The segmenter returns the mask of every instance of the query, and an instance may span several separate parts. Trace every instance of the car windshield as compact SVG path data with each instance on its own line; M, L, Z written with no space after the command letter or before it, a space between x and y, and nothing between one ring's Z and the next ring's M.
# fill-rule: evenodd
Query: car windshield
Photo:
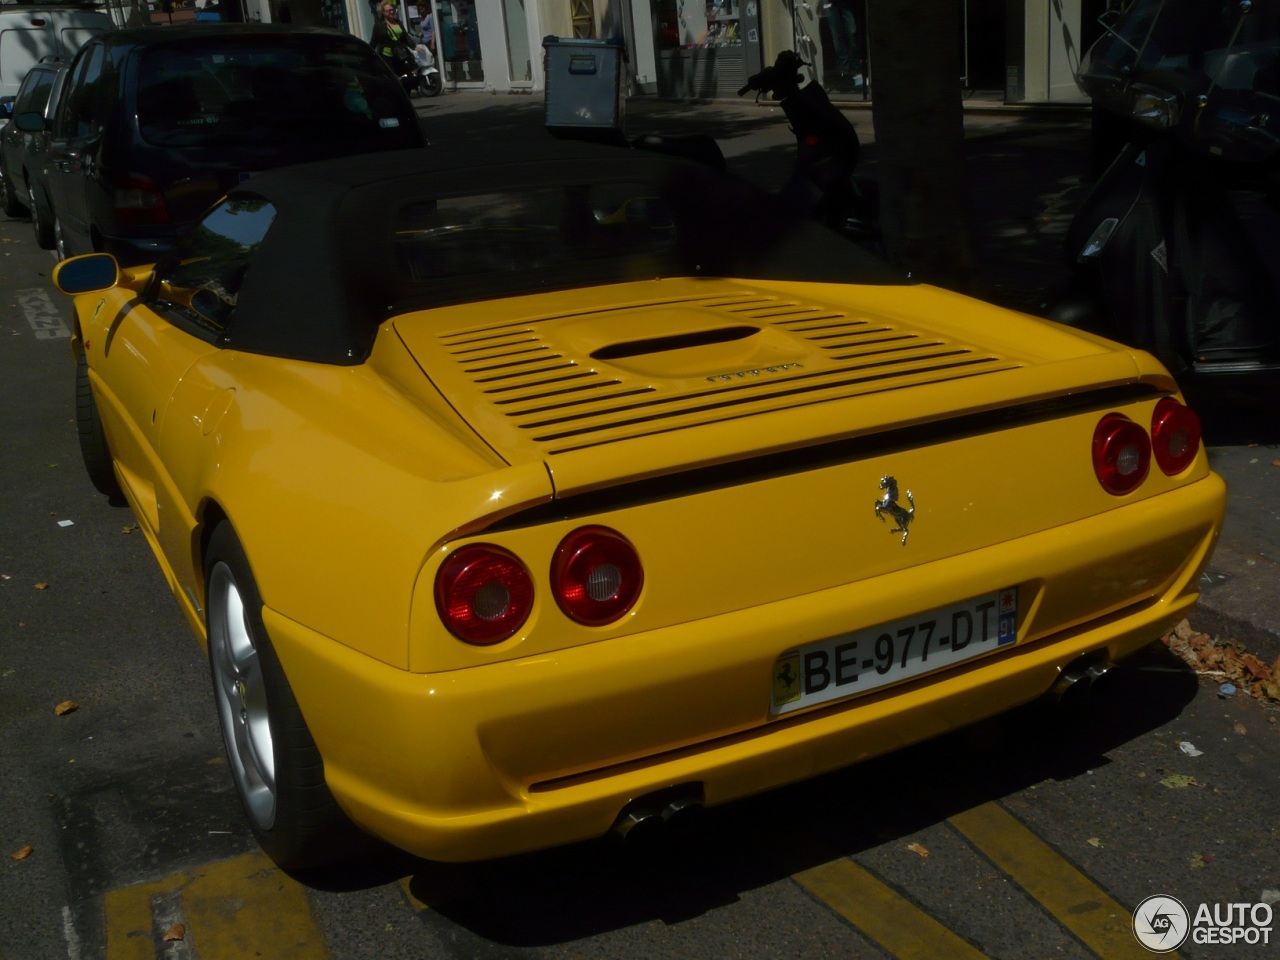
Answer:
M307 160L350 151L350 142L364 139L382 149L416 145L416 120L391 76L387 75L371 50L321 35L213 36L151 47L143 52L140 63L137 108L141 136L157 146L184 147L239 145L270 142L277 152L290 147L305 148Z

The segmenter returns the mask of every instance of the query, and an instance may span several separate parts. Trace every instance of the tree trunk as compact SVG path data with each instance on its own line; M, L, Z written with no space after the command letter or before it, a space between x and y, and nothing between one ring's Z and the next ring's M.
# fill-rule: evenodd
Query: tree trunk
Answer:
M880 181L881 223L889 261L910 271L914 278L966 292L975 282L974 247L964 155L964 133L961 82L961 0L868 0L868 29L873 87L872 110Z

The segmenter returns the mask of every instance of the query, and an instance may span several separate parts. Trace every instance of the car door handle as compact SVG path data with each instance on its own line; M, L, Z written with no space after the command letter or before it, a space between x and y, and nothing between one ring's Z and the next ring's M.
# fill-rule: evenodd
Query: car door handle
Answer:
M68 151L57 151L50 156L50 160L57 169L63 172L78 172L83 168L82 155L79 151L72 150Z

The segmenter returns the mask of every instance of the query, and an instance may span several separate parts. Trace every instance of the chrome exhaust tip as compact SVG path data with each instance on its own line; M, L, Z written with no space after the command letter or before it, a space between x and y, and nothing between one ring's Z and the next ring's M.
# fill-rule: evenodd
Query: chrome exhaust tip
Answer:
M652 842L665 831L665 821L660 810L652 807L629 804L616 819L612 828L612 833L629 846L641 846Z
M639 797L627 803L614 822L610 832L630 846L646 846L670 831L687 833L697 821L704 808L703 789L700 782L669 788Z
M1066 666L1048 692L1048 698L1060 709L1066 711L1083 710L1095 697L1099 683L1117 666L1105 657L1092 656L1079 659Z

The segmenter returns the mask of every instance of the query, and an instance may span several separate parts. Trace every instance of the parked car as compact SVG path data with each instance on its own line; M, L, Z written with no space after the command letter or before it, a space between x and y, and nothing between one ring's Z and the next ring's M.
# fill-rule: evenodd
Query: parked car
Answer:
M1108 31L1082 59L1078 82L1093 99L1095 148L1109 162L1083 199L1064 240L1075 283L1052 313L1103 335L1152 351L1175 373L1184 391L1223 413L1229 431L1251 412L1274 423L1280 410L1280 96L1280 0L1208 4L1193 0L1137 0L1108 16Z
M90 4L65 3L61 4L6 4L0 8L0 123L8 119L12 103L26 74L36 64L48 58L69 61L89 39L115 29L109 15L93 8Z
M55 246L54 222L47 187L48 152L52 123L66 75L66 65L59 62L42 62L31 69L19 89L12 122L0 130L0 205L7 216L17 216L30 213L37 242L42 248L51 249Z
M107 251L126 264L150 263L171 246L178 231L198 219L211 204L251 173L302 161L415 147L425 143L413 106L393 76L363 40L332 30L281 25L209 24L118 31L90 41L73 61L54 125L49 182L60 254Z
M123 272L103 253L62 261L52 279L73 301L79 423L86 467L100 489L128 499L196 636L207 646L231 773L260 842L280 863L297 867L344 855L351 824L416 854L445 861L489 858L616 832L635 838L709 806L865 759L1090 680L1185 617L1222 522L1225 495L1171 376L1151 355L893 275L877 260L818 224L783 217L767 194L705 166L645 152L554 140L517 156L451 146L321 162L258 175L232 191L154 267Z

